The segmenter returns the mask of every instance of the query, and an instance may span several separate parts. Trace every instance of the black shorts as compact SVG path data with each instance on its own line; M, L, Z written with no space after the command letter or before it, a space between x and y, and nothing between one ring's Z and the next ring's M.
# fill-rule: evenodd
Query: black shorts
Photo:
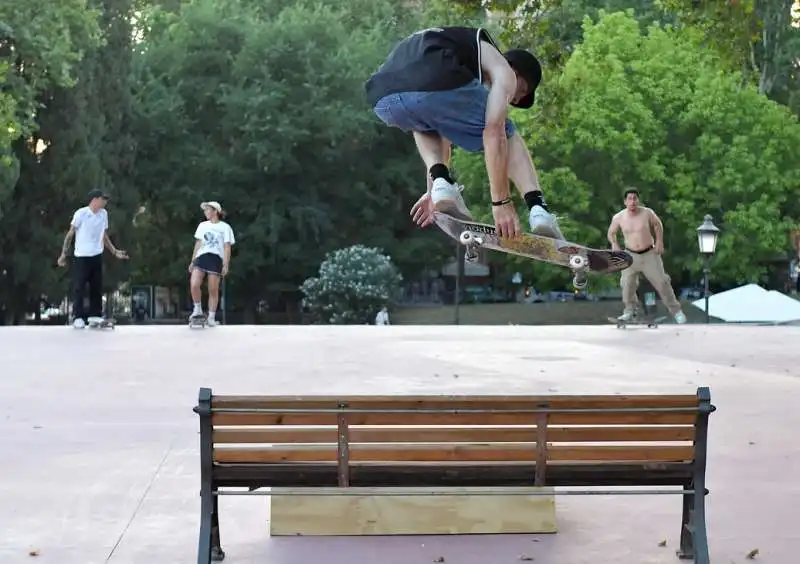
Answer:
M223 262L222 258L213 253L205 253L196 257L193 263L194 268L196 268L209 274L221 275Z

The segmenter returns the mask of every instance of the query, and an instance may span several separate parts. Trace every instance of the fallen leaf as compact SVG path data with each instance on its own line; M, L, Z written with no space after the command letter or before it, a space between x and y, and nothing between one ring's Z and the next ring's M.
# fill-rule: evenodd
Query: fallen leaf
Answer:
M658 543L659 548L660 547L665 547L667 544L667 540L665 539Z
M755 559L755 558L759 553L759 549L757 548L752 550L746 555L747 560L748 559Z
M35 557L40 555L40 550L38 549L33 550L29 551L29 556L31 557Z
M535 558L525 555L520 555L519 558L520 561L533 561L534 559Z
M433 562L437 563L441 563L445 562L445 561L444 557L440 556L433 560Z

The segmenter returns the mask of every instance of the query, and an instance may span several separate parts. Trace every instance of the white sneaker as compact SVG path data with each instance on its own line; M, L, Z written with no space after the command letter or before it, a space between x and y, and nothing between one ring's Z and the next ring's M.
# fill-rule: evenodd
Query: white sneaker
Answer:
M473 219L465 202L461 194L463 187L456 184L451 184L443 178L438 178L433 181L431 192L431 200L436 211L446 213L458 218L468 220Z
M73 322L72 326L76 329L84 329L85 327L85 323L83 319L81 318L76 318Z
M626 322L630 322L633 318L634 316L632 312L625 312L616 319L619 321Z
M679 311L676 315L675 313L674 319L677 324L682 324L686 323L687 320L685 314L681 311Z
M530 210L529 219L531 230L534 234L560 240L565 240L561 232L556 217L548 212L543 207L536 205Z
M207 326L212 327L218 326L219 324L214 317L209 316L207 319Z
M104 318L99 316L89 316L87 319L88 325L92 326L96 326L102 324L104 320Z

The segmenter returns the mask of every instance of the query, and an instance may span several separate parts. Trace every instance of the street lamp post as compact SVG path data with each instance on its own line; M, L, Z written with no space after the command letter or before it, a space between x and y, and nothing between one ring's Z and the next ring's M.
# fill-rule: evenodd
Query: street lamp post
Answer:
M704 266L703 270L704 278L704 289L705 309L706 323L710 323L709 306L709 286L710 260L715 252L720 230L713 224L711 215L705 215L703 224L697 228L699 250L704 259Z

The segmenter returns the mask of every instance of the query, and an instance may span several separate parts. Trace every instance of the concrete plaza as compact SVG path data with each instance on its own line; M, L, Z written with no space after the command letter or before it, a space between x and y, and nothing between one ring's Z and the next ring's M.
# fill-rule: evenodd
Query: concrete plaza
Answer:
M712 563L719 564L746 562L794 564L800 551L800 480L800 328L689 325L619 330L610 326L414 327L230 326L191 331L184 326L122 326L113 331L77 331L63 327L0 327L0 563L38 562L64 564L175 564L196 562L199 510L198 424L193 410L199 386L209 386L217 393L305 394L568 393L694 393L697 386L709 386L717 411L711 415L707 510ZM430 564L511 564L530 559L538 564L675 564L681 508L679 496L565 496L557 498L558 535L358 538L269 538L267 497L227 496L220 499L221 536L227 564Z

